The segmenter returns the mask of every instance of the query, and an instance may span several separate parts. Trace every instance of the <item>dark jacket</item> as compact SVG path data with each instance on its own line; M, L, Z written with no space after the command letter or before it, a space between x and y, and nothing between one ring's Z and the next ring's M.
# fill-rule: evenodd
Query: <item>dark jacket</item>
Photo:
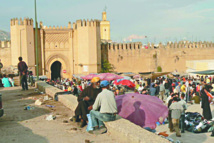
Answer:
M170 87L170 83L165 83L164 85L165 89L169 89Z
M201 106L203 110L203 114L204 118L208 120L212 119L212 115L210 107L209 98L205 92L204 91L203 89L201 92L202 102Z
M27 64L23 61L22 61L18 63L18 68L20 75L23 75L23 72L26 76L28 67Z
M83 98L87 96L90 98L90 99L91 100L87 101L90 106L93 105L97 96L102 90L101 88L97 89L93 88L92 84L91 86L89 86L85 89L84 89L80 95L79 97L78 95L78 102L83 101Z

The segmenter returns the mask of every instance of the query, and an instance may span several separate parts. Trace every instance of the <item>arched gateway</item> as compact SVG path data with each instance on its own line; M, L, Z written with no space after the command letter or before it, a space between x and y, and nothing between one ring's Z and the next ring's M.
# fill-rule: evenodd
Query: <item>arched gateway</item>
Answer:
M51 79L53 80L57 80L55 79L61 78L61 66L62 66L61 62L57 61L55 61L51 66Z
M47 58L46 66L46 70L45 74L47 77L52 79L53 80L59 78L71 78L70 75L70 68L69 64L70 65L69 61L67 57L61 54L56 54L58 55L51 55L51 56ZM64 72L62 71L66 71L66 73Z

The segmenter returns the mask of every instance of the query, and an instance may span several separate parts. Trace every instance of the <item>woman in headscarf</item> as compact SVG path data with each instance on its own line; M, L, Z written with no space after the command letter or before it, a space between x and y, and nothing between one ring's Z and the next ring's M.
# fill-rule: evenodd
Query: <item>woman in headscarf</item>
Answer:
M201 92L202 102L201 106L203 110L203 114L204 118L208 120L212 119L212 115L210 107L210 103L213 98L211 94L209 93L212 89L212 86L208 85L205 85L205 86L202 90Z

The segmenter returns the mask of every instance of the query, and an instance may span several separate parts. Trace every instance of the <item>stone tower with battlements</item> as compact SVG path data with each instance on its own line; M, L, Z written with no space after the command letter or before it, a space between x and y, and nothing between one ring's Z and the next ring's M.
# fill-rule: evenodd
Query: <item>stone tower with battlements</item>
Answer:
M29 68L29 70L32 70L35 74L35 58L34 39L34 35L33 20L28 18L24 18L24 20L15 18L13 20L12 18L10 22L11 36L11 53L10 51L11 57L11 65L13 66L17 66L18 62L18 57L23 57L23 59L27 64Z
M75 74L84 74L95 73L100 72L101 68L101 50L100 27L100 20L78 20L72 25L70 21L67 27L57 26L48 27L44 25L40 21L40 26L38 32L38 41L39 71L39 75L45 75L49 78L56 74L63 78L71 78ZM11 43L10 54L11 60L10 65L17 66L18 61L18 57L22 56L24 61L27 63L30 69L35 75L35 47L34 43L35 35L34 37L35 30L33 24L33 20L26 18L24 20L15 18L11 20ZM60 65L58 72L57 74L53 70L57 68L56 63Z
M104 12L102 14L102 21L100 22L100 26L101 40L105 42L106 41L110 41L111 40L110 37L110 21L107 21L107 14L108 13Z

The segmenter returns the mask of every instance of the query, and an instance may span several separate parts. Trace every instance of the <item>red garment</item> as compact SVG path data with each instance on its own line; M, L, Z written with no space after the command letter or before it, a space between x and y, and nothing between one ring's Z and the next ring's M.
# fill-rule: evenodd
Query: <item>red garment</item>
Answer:
M186 80L184 77L183 79L184 83Z
M201 86L197 85L196 90L196 92L200 92L200 87Z
M209 98L213 98L213 96L206 90L204 90L207 95Z
M81 90L79 91L83 91L82 86L79 85L78 88Z

